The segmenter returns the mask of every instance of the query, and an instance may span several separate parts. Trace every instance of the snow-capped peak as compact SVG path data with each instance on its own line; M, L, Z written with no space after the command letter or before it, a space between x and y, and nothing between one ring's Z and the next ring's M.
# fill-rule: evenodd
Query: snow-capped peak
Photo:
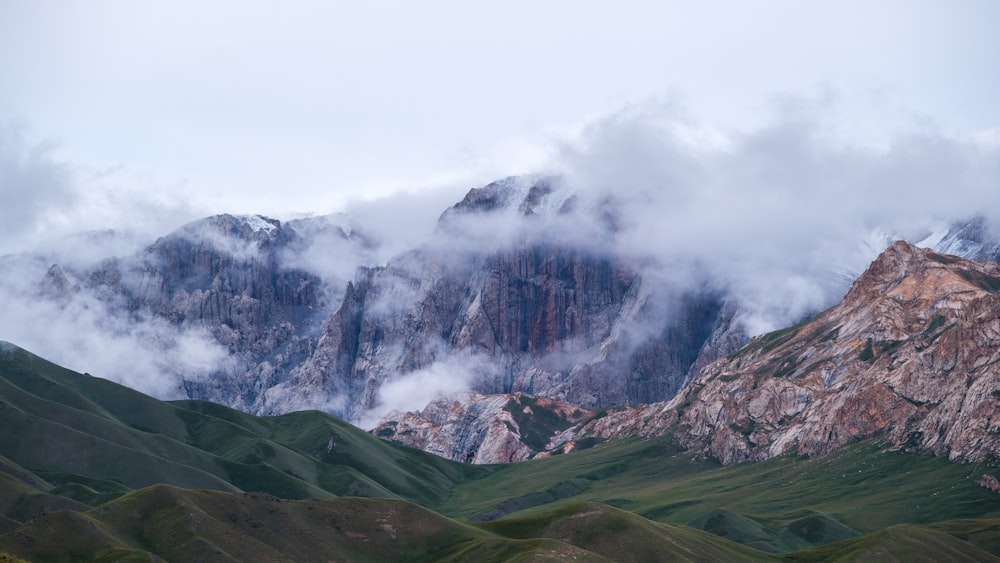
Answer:
M260 232L262 231L268 234L272 234L279 228L277 222L258 214L259 215L238 215L234 217L246 224L255 232Z

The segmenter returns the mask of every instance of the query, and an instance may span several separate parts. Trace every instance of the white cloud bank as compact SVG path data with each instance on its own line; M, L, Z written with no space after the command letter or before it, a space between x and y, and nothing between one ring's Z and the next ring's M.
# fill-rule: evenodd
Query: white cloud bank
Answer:
M46 281L47 267L44 262L6 257L0 259L0 302L4 303L0 321L0 340L8 341L65 367L115 381L159 398L170 399L185 398L181 379L196 380L209 375L228 361L226 350L202 328L174 326L164 319L140 315L130 315L128 311L116 310L70 277L68 287Z
M363 414L358 424L361 428L372 428L386 415L394 411L405 412L421 410L434 400L448 395L470 389L477 380L492 369L488 360L470 353L460 352L437 361L425 368L413 371L385 383L380 387L376 406Z
M705 281L731 291L753 315L753 331L772 329L834 303L847 287L839 272L857 275L883 246L886 238L900 237L918 241L940 222L981 216L1000 235L1000 147L976 135L946 134L930 126L913 126L886 134L884 142L874 143L856 138L837 121L836 99L786 98L763 127L745 132L705 128L670 105L655 103L632 106L589 125L575 138L564 143L561 154L551 168L569 190L582 194L594 204L614 209L618 231L614 243L619 253L656 265L666 277L689 287Z

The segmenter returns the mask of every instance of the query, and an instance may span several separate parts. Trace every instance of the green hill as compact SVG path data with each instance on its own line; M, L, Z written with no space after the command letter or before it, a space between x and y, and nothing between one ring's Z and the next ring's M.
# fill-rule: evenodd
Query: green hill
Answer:
M74 373L7 344L0 351L0 456L29 469L35 479L93 495L90 504L132 490L160 483L233 492L257 490L285 498L324 498L336 495L378 496L409 499L424 503L441 502L455 483L481 471L380 440L334 417L318 412L302 412L274 418L258 418L214 404L194 401L163 402L103 379Z
M760 463L725 467L684 450L670 437L614 441L569 454L503 466L466 466L381 440L323 412L304 412L275 417L256 417L214 404L194 401L161 402L114 383L64 369L5 343L0 354L0 552L34 561L121 560L432 560L706 560L845 560L914 555L986 560L1000 552L1000 495L976 484L983 473L998 474L996 463L956 465L944 459L889 450L867 441L820 458L781 457Z
M888 451L874 443L861 443L819 458L785 456L758 463L724 467L686 452L668 437L649 440L628 439L569 454L497 467L483 478L456 484L453 496L439 509L449 516L477 520L533 514L575 503L593 501L611 505L659 522L691 525L767 551L783 552L873 532L898 523L926 524L955 519L1000 517L1000 495L976 484L983 473L997 473L996 464L953 464L942 458Z

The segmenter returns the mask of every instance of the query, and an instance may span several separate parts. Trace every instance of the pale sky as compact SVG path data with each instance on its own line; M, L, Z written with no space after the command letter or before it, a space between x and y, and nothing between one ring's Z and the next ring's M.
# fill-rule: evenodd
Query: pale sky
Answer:
M3 232L9 238L115 221L116 214L172 220L225 211L284 215L335 211L352 200L443 186L462 191L496 177L529 171L545 164L554 143L572 136L591 122L633 104L669 100L701 127L731 132L752 129L783 99L799 96L834 107L849 134L875 141L895 127L931 127L946 134L999 136L1000 101L1000 1L673 1L415 2L262 1L0 0L0 206L0 218L22 230Z

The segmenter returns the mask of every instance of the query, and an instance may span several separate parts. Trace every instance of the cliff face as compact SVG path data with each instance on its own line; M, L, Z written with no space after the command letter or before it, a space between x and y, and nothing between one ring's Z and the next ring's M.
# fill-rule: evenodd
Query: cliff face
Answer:
M257 412L276 413L313 404L316 397L336 397L343 409L334 411L355 421L367 410L380 407L379 390L389 382L460 353L475 359L466 377L469 389L490 394L526 393L590 407L668 400L680 389L701 354L731 353L741 343L738 331L720 330L720 322L732 319L723 315L721 297L710 293L674 294L645 281L629 261L608 253L544 241L536 235L514 245L479 248L429 246L396 259L383 268L368 270L350 288L342 306L331 318L311 357L293 371L289 380L266 392L254 407ZM526 217L541 213L563 213L568 203L556 197L544 183L528 185L498 184L470 192L468 197L443 215L440 228L446 231L457 221L488 221L503 213ZM665 302L673 309L665 315Z
M607 418L567 431L561 440L569 441L585 436L617 437L633 434L649 436L672 431L689 447L702 450L726 464L765 459L787 452L811 455L823 454L863 438L880 437L896 447L948 456L952 460L976 461L1000 454L1000 300L1000 267L996 263L971 261L898 242L885 251L856 282L840 304L805 323L755 338L735 355L706 366L684 391L668 403L610 413Z
M756 340L741 353L704 371L692 384L692 407L682 412L681 423L690 427L690 439L707 438L711 453L728 462L769 457L789 450L809 454L821 454L860 438L882 434L895 445L930 451L953 459L976 460L1000 452L1000 296L1000 268L997 264L968 261L898 242L885 251L855 283L841 304L803 326Z
M116 311L126 311L133 319L158 318L178 327L203 327L229 354L228 361L207 378L187 379L183 382L188 397L211 400L246 410L251 400L283 377L312 353L324 320L331 310L330 289L315 273L285 265L284 252L303 243L296 230L270 218L221 215L194 222L158 240L137 255L104 261L83 274L85 287Z

